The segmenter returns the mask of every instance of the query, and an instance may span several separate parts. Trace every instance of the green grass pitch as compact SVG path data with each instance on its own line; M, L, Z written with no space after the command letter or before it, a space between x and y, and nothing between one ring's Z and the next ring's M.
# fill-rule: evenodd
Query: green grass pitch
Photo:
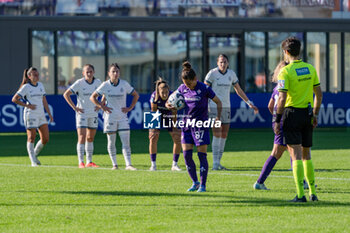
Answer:
M222 163L230 170L226 171L209 171L207 193L189 193L185 191L192 184L185 169L183 156L180 157L179 164L183 172L170 172L172 158L171 149L172 145L170 137L167 132L161 132L157 162L158 172L148 172L150 165L147 130L131 131L132 161L138 171L124 171L125 164L121 154L120 141L117 142L117 158L120 169L112 171L109 157L106 150L106 136L98 132L95 142L94 162L102 167L97 169L78 169L76 150L76 132L50 133L50 143L44 148L39 158L43 165L39 167L31 168L26 150L26 135L22 133L0 134L0 232L350 232L350 131L346 129L317 129L314 134L314 144L312 155L316 171L317 192L320 201L316 203L288 203L294 197L296 192L290 168L289 153L285 154L278 163L265 183L270 191L257 191L252 188L266 159L271 154L273 135L270 129L264 130L230 130ZM208 156L210 168L213 161L210 146ZM198 170L198 157L194 154Z

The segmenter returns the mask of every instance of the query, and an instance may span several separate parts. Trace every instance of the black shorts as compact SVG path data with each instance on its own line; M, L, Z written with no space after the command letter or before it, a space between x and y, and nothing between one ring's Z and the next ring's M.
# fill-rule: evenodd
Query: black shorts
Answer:
M288 107L284 109L283 130L285 141L287 145L295 145L300 144L304 147L312 147L312 136L313 130L312 119L312 115L309 115L309 112L307 108L294 108Z

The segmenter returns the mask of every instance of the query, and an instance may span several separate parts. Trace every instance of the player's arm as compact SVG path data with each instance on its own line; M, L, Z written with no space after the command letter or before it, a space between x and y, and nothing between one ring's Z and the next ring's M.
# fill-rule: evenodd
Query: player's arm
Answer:
M111 113L112 108L110 108L107 106L103 104L98 100L99 95L100 94L95 91L90 97L90 101L92 101L97 107L101 108L104 112Z
M157 106L158 108L157 104L153 103L151 103L151 111L155 112L156 110L157 112Z
M68 104L70 105L73 110L77 112L84 113L84 110L80 108L76 107L76 106L72 100L70 96L74 93L70 90L72 89L68 89L64 92L63 96Z
M55 121L54 120L49 108L47 100L45 94L43 97L43 105L45 109L49 116L51 122Z
M29 108L30 109L34 110L36 109L36 105L28 104L20 100L23 98L18 94L17 93L13 96L12 101L12 102L18 105Z
M254 109L254 113L257 114L259 112L258 108L254 105L252 101L250 101L248 97L247 97L245 93L241 88L238 82L233 85L233 86L238 96L240 96L240 97L250 108Z
M314 101L314 105L313 116L314 114L313 121L313 126L316 127L318 123L317 120L317 119L319 112L322 101L323 96L322 91L320 86L313 87L315 95Z
M280 132L280 122L282 118L282 115L284 111L285 107L284 107L286 102L287 96L287 92L280 91L279 93L279 97L277 103L276 119L275 122L275 130L274 130L276 134L279 134Z
M270 98L270 100L268 104L268 108L271 114L273 114L273 113L275 102L274 98Z
M222 107L222 103L220 99L216 96L212 99L216 104L217 106L217 119L219 120L221 117Z
M131 105L128 107L122 108L122 112L126 113L131 111L135 106L139 98L139 94L134 90L131 94L133 97Z
M211 83L210 83L206 81L204 81L205 84L211 87Z

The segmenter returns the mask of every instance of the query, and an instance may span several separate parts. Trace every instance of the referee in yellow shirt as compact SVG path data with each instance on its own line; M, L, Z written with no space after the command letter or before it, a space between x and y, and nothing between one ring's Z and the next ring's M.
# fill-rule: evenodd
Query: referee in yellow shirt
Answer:
M297 195L291 202L306 202L303 185L304 174L309 186L309 195L310 201L318 201L315 190L315 184L314 167L311 158L310 149L312 145L312 136L313 130L317 125L317 118L322 100L322 93L318 76L313 66L300 60L300 53L301 43L296 37L290 37L282 42L282 48L285 60L290 64L282 68L278 76L278 83L279 97L277 105L277 111L275 129L276 134L280 134L280 121L283 120L283 125L284 139L293 161L293 175L297 190ZM315 99L313 99L313 93L315 93Z

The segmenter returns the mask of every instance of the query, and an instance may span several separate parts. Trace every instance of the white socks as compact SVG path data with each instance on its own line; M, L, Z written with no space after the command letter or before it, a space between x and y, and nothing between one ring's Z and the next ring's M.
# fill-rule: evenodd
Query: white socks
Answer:
M84 154L85 146L86 145L77 143L77 147L76 150L77 148L77 152L79 163L79 164L84 162Z
M116 140L116 134L114 133L112 134L107 134L107 150L111 159L113 166L117 165L116 154L116 148L115 144Z
M131 166L131 156L130 139L130 131L128 130L124 131L119 131L119 136L122 143L122 152L125 160L126 166Z
M36 157L37 156L43 148L44 146L44 144L42 144L41 140L39 140L36 145L34 149L34 153Z
M34 163L35 165L36 163L34 148L34 143L28 142L27 143L27 151L33 167Z
M220 145L219 149L220 147L219 152L219 165L221 160L221 159L223 155L224 150L226 141L227 138L220 138Z
M213 136L212 145L213 161L213 167L215 168L219 166L220 162L220 153L219 155L220 147L220 138Z
M85 145L86 158L87 164L91 163L92 162L92 158L94 147L94 146L93 142L86 142Z
M220 163L224 150L226 142L226 138L220 138L213 136L212 144L213 162L213 167L215 168L220 165Z

